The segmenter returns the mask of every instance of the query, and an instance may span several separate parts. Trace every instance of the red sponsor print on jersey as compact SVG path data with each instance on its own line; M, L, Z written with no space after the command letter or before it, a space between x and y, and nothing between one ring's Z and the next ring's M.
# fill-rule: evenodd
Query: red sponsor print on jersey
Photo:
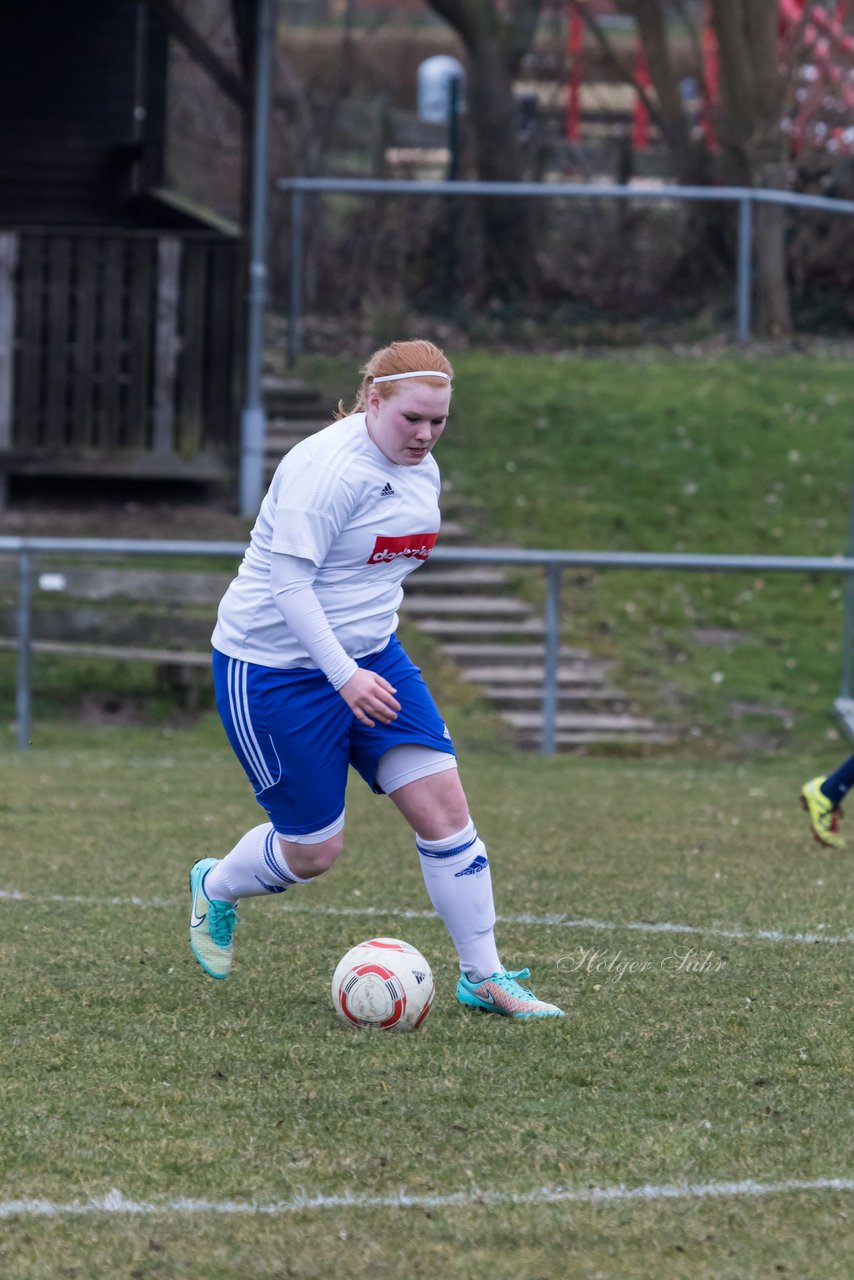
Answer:
M377 536L374 547L368 559L367 564L391 563L401 556L423 561L427 559L437 540L438 532L391 537Z

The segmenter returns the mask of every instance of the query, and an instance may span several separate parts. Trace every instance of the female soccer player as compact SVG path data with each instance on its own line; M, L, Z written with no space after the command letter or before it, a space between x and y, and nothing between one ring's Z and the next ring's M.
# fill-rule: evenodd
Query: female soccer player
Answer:
M342 852L347 769L351 763L375 793L388 795L413 830L429 897L455 944L461 965L456 997L463 1005L515 1018L562 1017L562 1011L518 983L529 971L507 972L500 962L494 936L495 915L488 856L474 826L459 777L453 742L424 681L395 636L404 578L428 558L439 532L439 471L431 452L448 420L453 370L441 351L428 341L397 342L376 352L366 364L356 404L348 414L341 403L335 423L293 447L278 466L236 577L222 599L212 640L217 705L230 742L270 820L248 831L223 859L203 858L191 870L190 947L206 974L224 980L231 971L237 901L244 897L290 891L326 871Z

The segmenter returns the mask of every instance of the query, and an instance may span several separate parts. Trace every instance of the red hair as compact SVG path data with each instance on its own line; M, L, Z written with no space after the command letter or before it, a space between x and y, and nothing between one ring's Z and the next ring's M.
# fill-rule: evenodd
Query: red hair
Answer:
M353 407L349 410L344 409L343 401L339 401L337 419L364 411L367 405L368 393L374 378L403 373L416 373L422 370L448 374L449 379L453 377L453 368L441 350L428 340L416 339L393 343L374 352L362 369L362 381ZM378 384L376 390L384 400L396 393L399 385L396 381ZM446 379L426 376L424 380L434 386L447 386Z

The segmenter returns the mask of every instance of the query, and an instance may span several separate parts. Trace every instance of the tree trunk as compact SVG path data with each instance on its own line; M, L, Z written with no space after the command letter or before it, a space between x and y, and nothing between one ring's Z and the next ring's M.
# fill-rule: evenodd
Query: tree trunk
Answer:
M679 184L687 186L708 186L713 182L712 160L704 139L693 134L685 111L677 73L671 55L668 32L669 14L661 0L627 0L622 7L635 18L655 95L652 116L667 147L673 174ZM698 201L683 205L685 218L679 255L665 284L670 288L703 290L713 278L730 269L733 259L731 210L717 203Z
M429 0L430 6L460 34L470 60L467 99L477 176L482 181L520 182L521 164L517 133L517 111L513 93L513 76L532 41L542 0L516 0L500 7L494 0ZM489 292L506 300L535 295L538 280L532 200L478 197Z
M778 7L775 0L712 0L713 22L719 50L721 100L718 133L721 145L721 181L729 185L789 188L785 154L785 139L780 126L784 111L785 81L779 66ZM755 288L758 332L768 337L791 334L792 326L786 268L785 237L786 213L781 206L757 205L754 218Z
M668 148L676 177L681 185L706 185L710 180L710 166L708 153L702 141L692 137L683 104L678 78L671 59L667 33L666 14L661 0L634 0L629 7L636 20L651 80L658 101L656 121Z
M756 301L756 329L759 334L769 337L788 336L793 330L786 263L786 209L779 205L761 204L754 206L754 235L753 244L755 261L754 286ZM763 172L764 185L771 188L787 187L786 177L779 174L780 167L768 165Z
M724 185L748 187L789 187L785 164L785 139L781 129L786 83L779 66L778 0L711 0L713 25L718 46L720 98L715 124L721 151L715 162L702 139L691 138L681 99L677 77L670 58L666 20L668 10L662 0L624 0L621 7L636 19L657 100L654 117L667 146L676 178L682 185L710 185L715 179ZM785 212L777 206L756 206L754 221L755 278L757 330L770 336L791 333L785 254ZM731 208L704 203L691 211L680 270L690 279L692 268L709 256L720 257L726 243L733 245Z

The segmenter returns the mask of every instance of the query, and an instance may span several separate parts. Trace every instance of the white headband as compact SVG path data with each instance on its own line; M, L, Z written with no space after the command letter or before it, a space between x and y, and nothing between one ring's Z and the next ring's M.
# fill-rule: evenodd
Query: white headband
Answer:
M412 378L417 377L436 377L451 381L451 375L445 372L425 370L427 371L412 371L380 376L372 376L372 384Z

